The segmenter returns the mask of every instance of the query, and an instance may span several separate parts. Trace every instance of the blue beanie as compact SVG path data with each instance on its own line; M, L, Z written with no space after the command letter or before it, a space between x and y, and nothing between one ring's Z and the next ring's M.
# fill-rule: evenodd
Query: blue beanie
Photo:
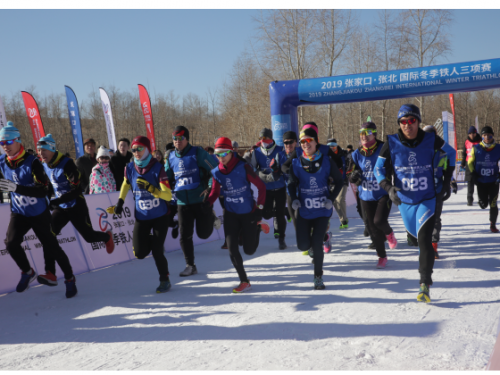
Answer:
M398 115L398 120L406 116L412 116L416 118L421 122L421 118L420 111L418 107L412 104L403 104L399 110Z
M468 134L475 133L477 133L477 128L476 130L475 126L470 126L469 131L468 129Z
M12 121L8 121L6 126L1 129L0 132L0 141L16 140L16 142L21 143L21 136L19 130L15 127Z
M40 149L40 148L45 149L52 152L56 152L56 143L51 134L49 134L44 137L40 138L37 144L37 148Z

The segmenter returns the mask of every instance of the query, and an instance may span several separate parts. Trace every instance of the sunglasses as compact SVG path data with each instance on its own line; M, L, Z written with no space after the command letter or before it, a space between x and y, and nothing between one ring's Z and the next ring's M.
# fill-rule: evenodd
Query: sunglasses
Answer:
M3 146L7 145L11 145L13 144L15 140L8 140L4 141L0 141L0 145Z
M360 135L367 135L365 136L371 135L377 132L375 131L377 130L373 129L364 128L359 130Z
M225 152L215 153L216 156L221 158L224 157L225 157L231 153L231 151L223 151Z
M136 148L132 148L131 151L133 153L140 152L144 150L144 147L140 146Z
M184 136L173 136L173 141L182 141L186 139L186 137Z
M315 140L312 138L303 138L305 139L301 139L300 142L301 144L310 143Z
M410 125L414 124L417 120L418 119L411 117L413 118L410 118L406 120L401 120L400 119L399 124L404 125Z
M293 140L291 141L285 141L283 142L285 146L286 145L291 145L295 142L297 142Z

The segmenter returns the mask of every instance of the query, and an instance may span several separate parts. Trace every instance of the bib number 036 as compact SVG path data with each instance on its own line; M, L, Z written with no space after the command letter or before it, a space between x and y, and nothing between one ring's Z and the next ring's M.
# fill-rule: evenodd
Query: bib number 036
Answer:
M427 177L422 177L418 178L403 178L402 180L403 186L403 190L408 191L420 191L418 190L424 191L428 189L428 186Z

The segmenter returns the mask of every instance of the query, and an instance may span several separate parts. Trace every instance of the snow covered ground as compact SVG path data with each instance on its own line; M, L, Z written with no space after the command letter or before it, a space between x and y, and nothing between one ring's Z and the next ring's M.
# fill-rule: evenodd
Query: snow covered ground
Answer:
M222 240L197 246L195 252L199 274L186 279L177 276L184 266L182 251L167 254L173 288L166 294L155 294L158 278L153 259L136 260L77 276L78 296L69 300L64 297L64 284L57 287L37 286L21 294L13 293L0 297L0 370L337 370L480 370L485 368L495 342L500 314L500 236L489 232L488 211L466 206L465 189L445 203L440 250L441 259L436 261L431 304L417 303L418 279L418 249L407 247L404 228L398 211L394 209L390 221L400 242L397 249L388 251L389 263L385 270L374 269L377 259L375 251L366 248L370 241L362 235L362 224L353 207L349 208L350 228L340 233L335 213L333 221L334 251L325 255L324 278L327 290L313 291L313 265L296 249L293 228L290 223L286 239L289 248L281 252L271 234L261 236L261 245L254 256L244 256L246 269L254 289L247 294L233 295L230 290L239 283L226 251L220 249Z

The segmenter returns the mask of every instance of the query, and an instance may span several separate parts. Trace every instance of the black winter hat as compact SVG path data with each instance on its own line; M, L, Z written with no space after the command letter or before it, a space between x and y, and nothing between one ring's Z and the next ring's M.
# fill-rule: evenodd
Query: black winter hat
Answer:
M296 141L298 140L297 137L296 133L293 131L288 131L283 134L283 140L291 139Z
M493 129L490 126L486 126L481 129L481 135L486 134L490 134L494 135Z
M259 138L266 137L270 139L273 139L273 134L272 130L267 128L263 128L260 132L259 134Z
M174 129L173 136L184 136L189 142L189 131L186 127L182 126L178 126Z
M372 129L376 130L377 128L375 123L371 122L366 122L362 124L362 129Z

